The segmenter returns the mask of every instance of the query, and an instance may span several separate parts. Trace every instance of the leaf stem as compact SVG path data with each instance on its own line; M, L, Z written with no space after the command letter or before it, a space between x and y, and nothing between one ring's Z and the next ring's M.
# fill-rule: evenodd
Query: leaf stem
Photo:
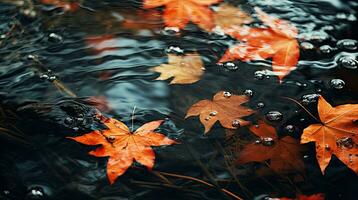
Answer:
M290 100L294 102L307 112L312 118L319 122L322 122L318 119L309 111L300 103L296 100L288 97L282 97L282 98Z

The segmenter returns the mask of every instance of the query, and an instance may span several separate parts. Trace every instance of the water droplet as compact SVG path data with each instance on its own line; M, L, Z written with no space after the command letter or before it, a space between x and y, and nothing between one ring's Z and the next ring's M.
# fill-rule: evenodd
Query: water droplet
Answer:
M208 121L212 118L209 116L208 116L204 118L206 119L204 120Z
M224 97L228 98L232 96L232 94L230 92L226 91L224 91L223 94Z
M26 199L29 200L38 200L43 199L45 195L44 191L41 187L38 186L30 188L26 196Z
M345 82L343 80L339 79L332 79L330 82L331 87L335 89L343 89L344 85L345 87Z
M261 138L261 143L265 146L273 146L274 144L275 143L273 138L269 137L263 137L265 138Z
M253 91L249 89L246 89L244 92L245 95L249 97L252 97L253 95Z
M300 45L302 49L307 50L311 50L315 48L313 44L308 42L302 42Z
M338 63L343 67L349 69L357 69L358 67L358 61L352 56L345 56L338 59Z
M266 105L262 102L258 102L256 106L258 107L256 108L262 108Z
M286 127L285 125L285 130L286 132L291 134L295 132L295 127L292 125L287 125Z
M179 47L175 46L171 46L167 48L166 51L167 53L182 54L184 53L184 50Z
M56 80L57 79L56 76L51 76L47 79L52 82Z
M351 154L347 155L349 156L349 163L353 163L353 155Z
M231 71L235 71L239 68L238 67L234 62L225 62L223 65L224 68Z
M32 60L36 59L37 56L31 54L30 53L27 57L28 60Z
M329 54L336 49L331 47L332 46L326 45L324 45L319 48L320 52L325 54Z
M63 41L63 40L62 36L59 35L55 33L50 33L49 35L49 39L48 39L50 42L59 43Z
M233 119L232 125L233 127L238 128L240 127L240 120L236 119L234 121Z
M283 117L282 113L278 111L268 111L270 112L266 113L266 119L270 121L278 121L282 119Z
M210 116L216 116L218 112L216 111L211 111L210 114Z
M345 138L341 138L336 141L338 147L343 148L351 149L352 148L356 145L355 144L352 138L350 137L343 137Z
M163 35L172 36L178 35L180 33L180 29L177 27L165 27L162 32Z
M116 140L116 136L112 135L109 135L107 138L108 142L112 143Z
M329 151L330 149L329 145L327 144L325 144L325 150Z
M49 79L49 76L46 74L41 74L40 77L40 79L47 80Z
M341 49L346 50L356 50L358 47L358 42L357 40L349 39L342 39L344 40L340 40L337 42L337 46Z
M65 124L70 125L72 124L74 120L70 117L66 117L64 121Z
M306 105L317 102L317 101L320 96L320 94L309 94L302 96L302 103Z
M266 72L260 71L256 71L254 74L255 79L259 80L263 80L264 79L266 74L264 73Z

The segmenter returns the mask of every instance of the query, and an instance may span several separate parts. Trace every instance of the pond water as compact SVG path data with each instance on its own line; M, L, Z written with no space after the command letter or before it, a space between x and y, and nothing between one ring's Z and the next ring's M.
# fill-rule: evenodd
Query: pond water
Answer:
M142 6L142 1L130 0L101 0L63 1L53 1L53 5L29 0L0 0L0 97L1 102L0 189L0 199L192 199L232 199L219 189L224 188L245 199L264 199L268 197L292 197L298 194L309 194L324 193L327 199L355 199L358 189L357 175L334 156L323 176L316 160L314 144L307 144L307 149L302 155L306 171L287 174L271 173L267 169L258 175L256 168L266 168L258 163L239 166L226 163L234 157L229 154L233 142L226 139L224 127L217 123L206 136L203 126L197 117L184 119L189 107L200 100L209 99L219 91L228 91L234 94L245 94L251 97L246 106L258 111L255 115L245 118L254 121L258 118L266 118L278 131L280 136L289 135L299 140L304 128L316 122L307 112L294 102L281 97L288 97L298 101L317 117L317 98L320 94L333 105L338 105L358 102L358 55L357 2L345 0L279 0L227 0L226 2L253 14L255 6L275 17L287 20L299 29L297 39L300 46L300 58L296 69L286 76L281 84L271 70L271 60L243 62L238 60L220 65L216 64L228 47L236 43L235 38L219 33L209 33L192 24L179 31L174 28L166 28L161 17L163 8L145 10ZM95 120L96 107L107 117L115 118L130 126L133 118L134 130L147 122L160 119L166 119L157 131L173 139L178 140L180 144L163 147L154 147L156 155L154 170L198 178L214 185L210 187L185 178L167 177L172 184L165 183L162 179L137 163L110 185L106 175L107 158L100 158L87 155L88 150L95 149L72 141L65 137L76 136L105 127ZM199 81L192 84L169 84L170 80L156 80L159 74L149 69L168 62L168 54L182 55L194 52L199 53L206 69ZM235 140L247 139L248 129L243 127ZM261 26L257 19L251 26ZM214 3L213 10L219 5Z

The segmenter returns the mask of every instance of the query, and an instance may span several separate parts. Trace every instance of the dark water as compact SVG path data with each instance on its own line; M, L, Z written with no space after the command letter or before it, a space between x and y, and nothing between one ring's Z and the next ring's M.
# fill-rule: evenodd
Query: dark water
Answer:
M277 17L291 21L299 30L299 41L301 45L301 57L297 69L285 78L283 83L279 84L275 76L265 75L261 78L257 74L271 69L270 61L244 63L236 62L236 68L216 65L217 61L234 40L226 36L205 33L192 24L177 34L165 29L150 17L136 17L136 13L141 10L141 1L85 0L79 9L74 12L65 12L60 8L45 6L39 3L16 5L19 1L0 1L0 69L1 127L16 131L2 134L0 149L0 199L227 199L231 199L217 190L184 179L172 179L176 187L163 185L157 177L143 169L130 168L114 185L109 185L105 172L107 159L88 156L87 151L93 149L68 140L64 137L79 135L102 126L93 121L94 107L85 99L96 97L106 115L130 124L133 109L136 107L134 124L136 128L146 122L159 119L167 119L159 130L183 144L155 149L157 155L155 169L199 178L230 190L246 199L253 199L264 194L271 196L293 196L297 193L309 194L322 192L326 194L328 199L355 199L358 189L357 176L334 157L323 177L315 158L314 146L310 144L304 160L307 168L303 179L297 180L295 174L286 176L272 174L263 176L255 175L253 166L237 167L230 173L225 165L222 147L226 146L224 129L216 125L209 136L203 136L203 128L197 118L183 119L188 108L199 100L209 98L218 91L224 90L239 94L251 89L253 93L249 105L263 116L270 111L280 111L284 119L271 123L284 134L286 125L293 125L295 129L293 136L299 138L303 129L314 122L299 106L280 97L288 97L302 101L311 112L315 112L316 103L308 97L317 94L323 95L333 105L358 102L357 59L358 53L357 2L333 0L227 1L235 5L242 5L250 12L255 5ZM155 81L158 74L147 69L167 62L167 52L172 51L178 47L185 52L197 51L205 62L206 72L198 83L187 85L168 85L168 81ZM123 26L124 19L132 19L140 24L133 28ZM14 132L21 132L13 138Z

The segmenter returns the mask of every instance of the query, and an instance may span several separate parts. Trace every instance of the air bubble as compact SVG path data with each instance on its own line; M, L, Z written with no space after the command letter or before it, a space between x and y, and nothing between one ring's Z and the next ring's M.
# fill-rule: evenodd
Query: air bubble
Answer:
M167 48L166 51L167 53L182 54L184 53L184 50L179 47L175 46L171 46Z
M162 34L164 35L171 36L175 36L179 34L180 33L180 29L177 27L166 27L162 30Z
M216 111L211 111L209 115L211 116L215 116L219 113Z
M336 49L328 45L324 45L319 48L319 49L321 53L328 54L333 53L331 52L335 50Z
M261 138L261 141L262 145L267 146L273 146L274 144L275 143L273 138L269 137L263 137L265 138Z
M262 108L266 105L262 102L258 102L260 103L257 103L256 107L258 108Z
M50 33L49 35L49 39L48 39L50 42L59 43L63 41L63 37L62 36L55 33Z
M224 97L228 98L232 96L232 94L230 92L226 91L224 91L223 94Z
M355 145L353 139L350 137L343 137L345 138L338 139L336 142L338 147L343 148L352 149L354 146Z
M289 125L285 126L285 131L290 134L294 133L295 131L295 127L292 125Z
M319 98L320 94L309 94L302 96L302 103L306 105L317 102L318 98Z
M65 124L71 125L74 121L71 117L66 117L64 121Z
M340 40L337 42L337 46L342 49L345 50L356 50L358 47L358 42L357 40L349 39L342 39L344 40Z
M345 85L345 82L343 80L339 79L332 79L330 82L330 86L335 89L343 89Z
M236 128L240 127L240 120L237 119L233 120L232 125L232 126Z
M211 118L212 117L209 116L205 117L205 121L209 121Z
M49 79L49 76L46 74L41 74L40 77L40 79L47 80Z
M112 143L116 140L116 136L110 135L107 137L108 142Z
M247 89L244 91L244 95L249 96L247 97L252 97L253 95L253 91L249 89Z
M311 50L315 48L313 44L308 42L302 42L300 45L302 49L307 50Z
M263 80L265 78L266 74L265 72L261 71L256 71L254 74L255 79L259 80Z
M238 67L235 63L231 62L227 62L223 64L223 67L228 70L232 71L236 71L238 68Z
M350 56L345 56L338 59L338 63L343 67L349 69L357 69L358 67L358 61L354 58L356 57Z
M280 121L283 117L282 113L278 111L269 111L266 115L266 119L270 121Z
M41 187L37 186L35 187L31 187L26 196L26 200L39 200L44 199L45 195L44 191Z

